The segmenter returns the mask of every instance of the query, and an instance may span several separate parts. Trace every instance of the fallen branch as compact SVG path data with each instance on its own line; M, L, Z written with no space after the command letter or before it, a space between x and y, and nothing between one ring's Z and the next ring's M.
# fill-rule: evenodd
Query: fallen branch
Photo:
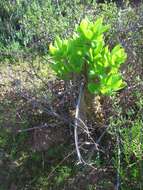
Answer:
M53 125L48 125L45 123L44 125L36 126L30 128L24 129L22 129L18 130L18 133L25 132L27 132L38 129L49 128L56 127L56 126L52 124Z

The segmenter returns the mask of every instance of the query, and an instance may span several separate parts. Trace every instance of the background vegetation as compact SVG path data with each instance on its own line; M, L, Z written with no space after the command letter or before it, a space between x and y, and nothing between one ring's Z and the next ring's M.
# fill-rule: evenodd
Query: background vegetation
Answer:
M143 184L143 114L143 34L143 4L139 1L125 1L109 2L85 0L84 1L78 0L71 1L65 0L54 1L54 0L4 0L0 2L0 190L54 190L59 189L72 190L76 189L85 190L107 190L118 189L143 190ZM126 88L118 92L116 96L108 97L103 97L101 103L102 107L101 112L104 117L104 122L101 126L97 120L96 122L88 121L89 130L93 139L98 145L97 151L92 144L88 144L88 140L85 133L79 134L79 142L82 154L86 161L86 165L76 165L77 159L74 142L73 126L71 124L74 118L75 105L77 100L79 84L73 85L72 80L70 82L59 80L51 69L48 49L49 43L53 41L56 35L64 38L72 35L75 24L79 24L82 19L86 16L92 21L96 20L100 15L104 16L104 22L111 25L111 30L107 34L105 38L106 42L112 47L116 44L121 43L125 50L128 56L126 63L122 66L122 73L127 84Z

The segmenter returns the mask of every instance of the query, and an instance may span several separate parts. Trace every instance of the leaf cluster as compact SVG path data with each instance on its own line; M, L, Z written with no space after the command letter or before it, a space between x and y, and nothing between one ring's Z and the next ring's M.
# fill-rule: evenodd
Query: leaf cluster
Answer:
M72 37L67 39L60 39L60 37L56 37L54 44L50 44L49 51L52 56L54 63L52 64L52 68L57 74L61 78L68 78L71 73L75 73L83 75L86 79L88 84L88 89L91 93L112 94L113 92L123 88L125 86L125 82L123 82L121 74L119 71L121 64L125 62L127 56L123 48L119 45L117 45L110 51L109 47L105 43L104 37L104 33L109 30L109 25L103 25L103 18L101 17L94 22L90 22L87 18L82 20L79 26L76 26L75 31Z

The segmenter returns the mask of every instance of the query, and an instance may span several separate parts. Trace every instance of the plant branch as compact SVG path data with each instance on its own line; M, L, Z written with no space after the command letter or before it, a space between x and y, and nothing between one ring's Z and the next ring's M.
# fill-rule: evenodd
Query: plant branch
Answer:
M82 159L78 144L78 131L77 133L78 127L78 121L80 117L80 109L81 101L83 93L84 87L84 83L82 82L80 86L80 90L78 99L76 107L75 120L74 132L75 144L77 154L79 162L77 163L81 164L79 163L83 163L83 159Z

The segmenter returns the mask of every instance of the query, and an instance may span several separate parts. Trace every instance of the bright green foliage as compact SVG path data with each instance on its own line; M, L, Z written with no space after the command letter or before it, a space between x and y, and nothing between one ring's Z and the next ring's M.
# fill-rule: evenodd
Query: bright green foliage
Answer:
M79 26L77 26L74 33L72 38L61 40L58 36L56 39L54 45L50 44L49 50L54 60L52 67L59 77L63 78L64 77L69 77L71 73L80 73L87 77L86 79L88 82L88 88L91 93L111 94L113 92L122 88L126 85L122 80L121 74L119 72L120 65L124 62L127 56L123 48L119 45L115 46L111 52L108 47L104 41L104 37L103 33L109 30L109 25L103 25L103 18L99 18L95 23L91 22L86 19L82 20Z

